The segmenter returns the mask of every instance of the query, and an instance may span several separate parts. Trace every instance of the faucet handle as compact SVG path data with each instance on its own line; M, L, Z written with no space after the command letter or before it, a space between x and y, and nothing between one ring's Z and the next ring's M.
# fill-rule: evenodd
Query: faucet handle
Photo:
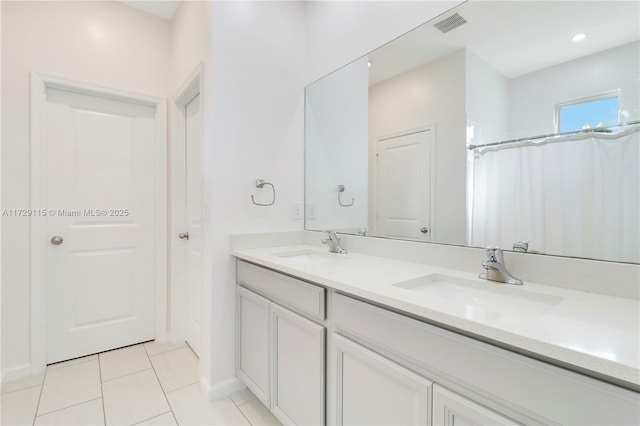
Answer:
M516 241L513 245L513 250L516 251L522 252L526 252L528 251L529 243L532 241L528 240L518 240L520 241Z
M336 232L331 230L323 230L322 232L326 233L329 240L332 241L339 241L339 239L337 236Z

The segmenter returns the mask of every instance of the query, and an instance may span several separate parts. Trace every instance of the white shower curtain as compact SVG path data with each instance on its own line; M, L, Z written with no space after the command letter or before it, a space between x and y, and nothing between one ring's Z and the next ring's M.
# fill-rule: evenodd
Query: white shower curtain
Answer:
M496 245L509 250L517 240L530 240L529 250L559 255L633 262L640 262L640 125L615 134L601 133L583 134L569 138L547 140L535 143L528 142L476 149L474 154L470 243L475 246Z

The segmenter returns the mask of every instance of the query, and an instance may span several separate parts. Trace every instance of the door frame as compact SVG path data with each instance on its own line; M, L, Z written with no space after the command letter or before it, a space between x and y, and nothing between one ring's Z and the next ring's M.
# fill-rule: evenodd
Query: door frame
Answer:
M430 131L432 135L432 142L429 147L430 163L429 165L430 169L430 221L429 228L431 242L435 241L435 234L434 230L436 227L434 201L436 184L435 161L435 156L437 136L435 123L431 123L420 127L407 129L375 137L374 159L373 188L373 210L374 214L371 223L373 223L373 233L378 232L378 220L379 184L378 186L379 174L378 160L379 156L379 143L386 140L423 132Z
M186 250L177 238L178 234L183 231L186 224L186 203L181 202L186 198L186 142L185 133L186 121L185 108L197 95L202 95L203 77L203 64L201 61L177 90L172 102L171 175L171 214L169 243L170 247L170 282L169 286L171 294L171 323L169 339L175 342L186 340L186 326L188 293L185 286L180 285L180 278L186 276ZM204 122L201 115L200 125L201 129L201 148ZM203 107L203 98L200 96L200 110L202 115Z
M157 147L155 158L156 186L155 263L155 296L154 325L156 338L161 339L166 335L168 327L167 320L168 295L167 276L167 116L167 103L164 99L113 89L102 86L31 72L30 117L30 201L32 210L43 208L46 199L45 164L46 149L42 132L47 103L46 92L47 88L55 88L83 94L150 106L155 108L155 131ZM30 221L30 275L31 299L31 337L30 360L32 373L43 371L46 366L47 352L47 292L44 272L47 243L46 227L40 217L32 217Z

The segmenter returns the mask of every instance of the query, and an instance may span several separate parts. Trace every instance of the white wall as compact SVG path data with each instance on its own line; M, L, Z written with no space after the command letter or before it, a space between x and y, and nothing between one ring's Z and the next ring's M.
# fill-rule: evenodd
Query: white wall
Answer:
M305 150L306 184L306 203L315 205L315 217L307 216L307 228L317 230L342 230L367 228L368 212L368 67L366 58L362 58L329 75L306 89ZM349 207L340 206L338 198L338 185L345 185L345 190L340 196L343 204L354 204Z
M166 97L169 78L166 66L169 62L169 23L116 2L77 2L55 1L36 2L2 1L2 8L2 182L2 208L30 208L29 125L29 73L33 71L60 77L158 97ZM27 218L3 217L2 260L2 372L10 376L28 373L30 358L30 341L29 222Z
M461 1L307 1L307 48L308 52L307 67L307 83L314 81L375 49L461 3Z
M474 144L479 144L504 140L507 135L509 106L509 92L508 79L480 58L466 49L465 68L466 66L465 82L466 88L465 101L468 126L473 125L473 138L467 142Z
M465 51L461 50L453 54L396 76L369 87L369 127L370 155L376 152L376 141L378 137L398 132L435 124L435 192L432 196L432 202L435 206L431 224L434 241L453 244L464 244L466 239L465 195L466 191L465 106ZM370 181L373 188L374 177L371 173Z
M640 82L637 78L637 73L640 66L640 41L631 43L511 79L509 83L509 104L510 108L509 121L509 137L513 138L551 133L555 133L554 122L556 104L595 95L617 89L621 90L620 103L623 114L620 121L638 120L640 116Z
M210 270L205 271L205 289L203 300L210 310L205 327L205 335L210 336L209 349L212 361L208 378L211 385L210 398L223 394L235 380L234 336L235 290L235 260L229 255L231 233L303 229L303 221L292 219L291 202L303 202L303 141L305 34L305 2L257 2L215 2L211 4L211 93L210 128L204 141L205 181L205 201L211 207L210 221L205 228L212 245L205 247L205 255L212 259ZM274 184L277 192L276 204L270 208L251 205L250 194L258 194L254 184L255 178L262 178Z

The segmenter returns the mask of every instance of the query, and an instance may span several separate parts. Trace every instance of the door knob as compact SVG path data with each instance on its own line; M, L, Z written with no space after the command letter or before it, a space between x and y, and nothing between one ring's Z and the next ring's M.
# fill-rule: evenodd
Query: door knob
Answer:
M185 233L180 233L179 236L180 239L187 239L188 241L189 237L189 233L187 232Z
M63 237L61 236L56 236L58 235L54 236L53 236L50 241L52 245L58 245L62 244L63 240Z
M424 234L428 233L428 228L426 227L422 227L420 230L420 232Z

